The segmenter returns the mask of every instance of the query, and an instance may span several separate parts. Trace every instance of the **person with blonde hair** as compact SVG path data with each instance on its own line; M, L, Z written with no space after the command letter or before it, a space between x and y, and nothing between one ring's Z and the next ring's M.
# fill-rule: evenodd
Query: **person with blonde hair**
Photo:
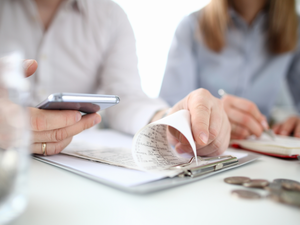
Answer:
M252 134L260 136L264 129L268 129L267 119L271 118L271 112L282 86L286 82L292 95L295 107L300 111L300 72L299 27L294 0L212 0L206 7L187 16L178 26L170 49L160 96L172 105L188 93L200 87L209 90L214 96L218 96L218 90L223 89L227 94L221 99L231 124L231 138L243 139ZM286 120L273 126L275 133L283 135L292 135L300 138L300 118L296 115L290 117Z

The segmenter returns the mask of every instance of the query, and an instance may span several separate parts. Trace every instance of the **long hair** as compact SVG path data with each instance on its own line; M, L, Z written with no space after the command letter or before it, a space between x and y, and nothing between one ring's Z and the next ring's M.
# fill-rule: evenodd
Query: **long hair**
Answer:
M269 0L265 8L267 15L266 27L267 31L267 35L266 39L268 50L274 54L279 54L291 51L295 49L297 45L298 33L298 21L295 4L295 0ZM209 49L216 52L220 52L226 44L225 33L231 21L228 14L229 0L212 0L203 10L199 19L199 25L202 38Z

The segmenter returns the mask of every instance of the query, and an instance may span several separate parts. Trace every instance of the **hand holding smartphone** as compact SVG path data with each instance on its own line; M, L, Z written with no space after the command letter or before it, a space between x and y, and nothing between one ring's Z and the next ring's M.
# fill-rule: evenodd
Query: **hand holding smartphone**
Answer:
M57 110L77 110L84 113L94 113L98 111L106 109L119 103L121 99L115 95L104 95L92 94L70 93L55 93L48 96L49 97L35 107L40 109Z

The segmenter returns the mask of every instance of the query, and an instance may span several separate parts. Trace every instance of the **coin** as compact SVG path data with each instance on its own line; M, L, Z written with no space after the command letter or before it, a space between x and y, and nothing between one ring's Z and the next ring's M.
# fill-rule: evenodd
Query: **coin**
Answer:
M247 199L260 199L261 197L261 195L255 192L246 190L238 189L240 190L234 190L230 193L233 193L231 194L240 198Z
M243 186L253 188L263 188L269 185L269 182L267 180L261 179L253 179L248 182L243 183Z
M279 192L274 192L270 193L267 197L274 201L279 202L281 202L281 198L280 197L281 191Z
M291 191L283 191L280 196L281 201L284 203L300 207L300 194L299 192Z
M264 189L271 193L276 193L281 191L282 190L281 185L280 183L272 182L270 183L269 184L269 185L264 187Z
M287 190L300 192L300 184L294 183L287 183L283 182L281 185L283 189Z
M268 197L275 201L282 203L291 205L300 207L300 192L290 191L282 190L281 192L275 193L271 193Z
M300 182L294 180L286 179L276 179L272 181L275 183L280 183L278 184L287 183L293 183L300 184Z
M247 177L243 177L237 176L235 177L228 177L224 179L224 183L225 182L229 184L231 184L242 185L243 183L251 181L251 179Z

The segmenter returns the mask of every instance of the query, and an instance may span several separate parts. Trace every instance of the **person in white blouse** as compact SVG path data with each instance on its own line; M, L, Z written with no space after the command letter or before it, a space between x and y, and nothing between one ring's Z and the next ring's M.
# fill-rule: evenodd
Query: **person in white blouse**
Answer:
M35 60L26 60L24 64L26 74L32 85L33 106L35 105L52 93L65 92L114 94L120 96L121 100L120 104L105 111L110 127L126 133L133 134L149 122L159 119L166 114L171 114L182 109L190 110L192 130L199 155L215 155L223 153L229 144L230 125L221 101L214 97L206 89L200 89L193 91L171 108L162 99L151 99L144 94L141 88L137 65L137 60L134 35L126 14L117 4L109 0L0 0L0 34L1 46L8 42L15 43L22 47L27 59L37 59L39 66ZM70 143L74 135L100 122L102 118L97 114L91 114L83 116L78 112L69 110L61 111L41 110L29 107L31 117L30 122L33 132L32 153L52 155L58 153ZM186 139L178 132L170 127L169 133L173 135L177 152L189 152L190 148ZM42 150L42 144L46 143L46 152Z

